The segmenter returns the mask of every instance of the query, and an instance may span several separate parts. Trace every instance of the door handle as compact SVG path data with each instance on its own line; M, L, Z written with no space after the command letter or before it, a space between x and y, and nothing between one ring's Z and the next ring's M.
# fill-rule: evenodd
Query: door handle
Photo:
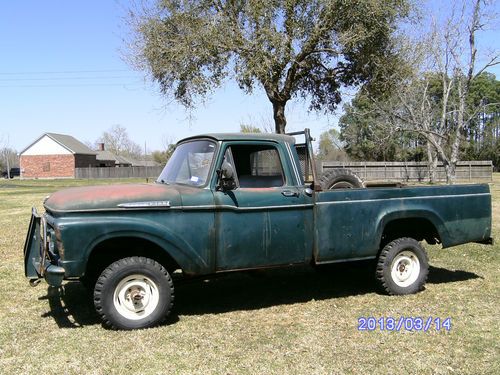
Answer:
M282 191L281 194L286 197L297 197L299 196L298 192L293 191L289 190L284 190L286 191Z

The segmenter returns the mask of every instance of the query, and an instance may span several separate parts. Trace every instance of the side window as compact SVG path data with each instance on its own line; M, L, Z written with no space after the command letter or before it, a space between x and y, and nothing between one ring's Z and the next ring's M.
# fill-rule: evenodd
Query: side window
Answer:
M277 176L282 175L281 164L277 150L273 148L274 149L263 150L254 152L250 154L250 160L252 167L252 176Z
M240 188L270 188L283 186L285 182L282 166L278 151L274 146L268 145L234 145L230 147L239 186Z

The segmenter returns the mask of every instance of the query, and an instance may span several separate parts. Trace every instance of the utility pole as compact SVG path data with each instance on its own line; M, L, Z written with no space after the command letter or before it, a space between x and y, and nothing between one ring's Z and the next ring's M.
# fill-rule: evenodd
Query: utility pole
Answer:
M4 156L6 160L7 174L8 179L10 180L10 168L9 157L8 152L6 147L4 150Z
M146 157L147 150L146 147L146 141L144 141L144 159L146 175L146 183L150 182L148 180L148 167Z

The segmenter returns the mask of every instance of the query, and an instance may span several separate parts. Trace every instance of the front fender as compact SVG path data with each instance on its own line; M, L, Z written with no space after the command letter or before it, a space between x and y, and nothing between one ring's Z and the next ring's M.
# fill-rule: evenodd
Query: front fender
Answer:
M64 262L67 276L80 276L84 273L87 261L94 248L103 242L114 238L133 237L147 240L157 245L170 255L186 273L195 274L210 273L210 268L208 259L201 256L207 252L199 252L185 240L168 228L149 219L129 216L125 218L115 217L101 217L82 221L74 219L70 222L60 223L61 236L64 247Z

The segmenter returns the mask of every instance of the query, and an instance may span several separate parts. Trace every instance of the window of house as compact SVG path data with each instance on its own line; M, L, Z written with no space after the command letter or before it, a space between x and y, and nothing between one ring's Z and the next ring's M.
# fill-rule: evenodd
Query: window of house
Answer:
M45 162L43 165L43 172L49 172L50 170L50 162Z

